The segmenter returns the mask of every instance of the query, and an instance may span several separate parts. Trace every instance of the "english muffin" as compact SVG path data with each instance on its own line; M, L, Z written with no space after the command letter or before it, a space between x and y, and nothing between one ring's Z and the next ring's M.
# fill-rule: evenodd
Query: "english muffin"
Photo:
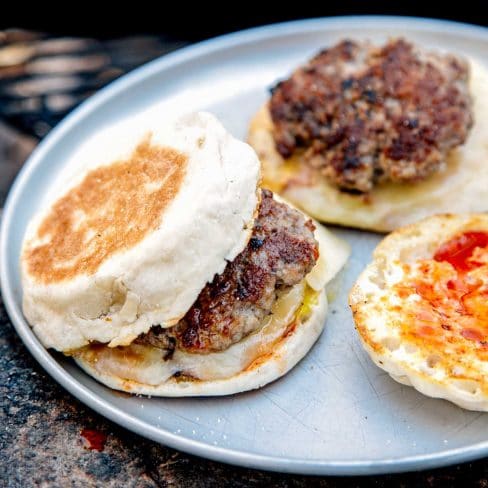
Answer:
M350 302L356 326L364 346L374 362L401 383L412 386L426 395L445 399L469 410L488 411L488 214L452 215L448 214L430 217L394 232L384 239L374 252L373 261L361 275L350 293Z

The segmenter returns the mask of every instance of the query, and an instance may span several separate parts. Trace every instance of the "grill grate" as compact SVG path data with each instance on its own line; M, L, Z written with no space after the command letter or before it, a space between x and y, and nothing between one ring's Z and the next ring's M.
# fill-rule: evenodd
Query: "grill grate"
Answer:
M51 38L42 33L17 30L0 31L0 116L8 123L26 134L40 138L44 137L57 122L82 101L112 80L142 64L183 45L183 43L160 36L144 36L102 41L88 38Z

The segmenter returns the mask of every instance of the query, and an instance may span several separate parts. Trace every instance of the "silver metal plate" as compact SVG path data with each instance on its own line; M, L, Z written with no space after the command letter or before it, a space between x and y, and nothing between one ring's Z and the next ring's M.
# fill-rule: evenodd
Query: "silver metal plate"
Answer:
M235 135L244 138L250 117L263 102L272 83L319 49L347 36L380 41L388 37L401 35L437 49L446 49L475 57L485 64L488 50L488 32L481 28L439 21L399 18L358 17L302 21L250 30L205 42L164 57L120 79L86 102L59 125L36 150L18 177L5 207L2 224L0 266L2 290L7 309L19 334L34 356L53 377L80 400L107 417L135 432L178 449L221 461L271 470L320 474L352 474L390 472L433 467L488 455L488 416L465 411L444 401L431 399L395 382L373 365L359 344L347 303L348 290L367 262L380 237L371 233L336 229L337 233L352 244L353 254L346 268L332 286L330 311L324 334L307 357L286 377L258 391L215 399L163 399L134 397L109 390L86 375L69 360L46 351L32 334L21 313L21 291L18 266L20 245L26 224L75 145L104 125L157 104L162 116L172 111L207 110L214 112Z

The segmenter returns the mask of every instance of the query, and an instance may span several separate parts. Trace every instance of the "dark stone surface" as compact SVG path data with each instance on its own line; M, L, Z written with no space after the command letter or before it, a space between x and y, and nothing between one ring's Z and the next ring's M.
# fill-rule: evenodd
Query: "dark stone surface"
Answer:
M13 180L23 163L36 145L37 141L31 137L20 133L15 129L8 126L0 120L0 209L6 197L9 188Z
M82 487L100 486L115 487L169 487L173 486L194 487L230 486L237 487L322 487L326 488L359 487L443 487L458 486L488 488L488 462L484 461L429 472L398 475L355 478L311 477L277 474L244 469L208 461L181 453L142 438L125 430L106 420L78 402L46 375L22 344L10 323L0 298L0 486L16 488L61 486ZM93 429L106 435L107 440L103 452L87 449L81 433L82 429Z

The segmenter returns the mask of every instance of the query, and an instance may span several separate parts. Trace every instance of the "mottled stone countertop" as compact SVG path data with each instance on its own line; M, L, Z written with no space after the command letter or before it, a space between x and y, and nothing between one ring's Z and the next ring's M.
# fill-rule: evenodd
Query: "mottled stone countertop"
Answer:
M377 487L443 487L458 486L488 488L488 460L433 471L396 475L347 478L311 477L278 474L239 468L194 457L154 443L129 432L98 415L72 397L47 375L30 355L14 331L0 298L0 487L7 487L89 487L93 486L136 487L178 486L189 487L233 486L300 487L348 487L352 486ZM8 100L0 95L0 206L13 176L42 133L55 123L62 114L59 110L53 115L49 110L49 100L44 100L41 109L33 112L34 102L29 102L29 111L12 114ZM137 40L132 44L133 64L141 63L149 54L153 57L179 44L160 39ZM4 42L20 42L23 46L32 39L42 47L36 34L0 32L0 51ZM123 40L112 44L94 45L97 49L110 54L112 64L116 64L118 51L127 51L127 41ZM0 68L0 84L13 84L12 74L17 62L25 62L25 56L13 60L5 71L5 55ZM70 41L64 45L64 49L80 49L83 43ZM122 66L117 73L112 66L107 68L108 72L117 75L132 66ZM63 43L47 45L51 49L63 50ZM11 106L18 110L22 105L17 103ZM90 41L89 45L92 53L94 44ZM75 104L80 100L73 98L71 103ZM144 52L143 56L136 56L137 52ZM20 50L14 50L15 55L19 56ZM30 100L37 98L34 92ZM62 100L71 100L65 96Z

